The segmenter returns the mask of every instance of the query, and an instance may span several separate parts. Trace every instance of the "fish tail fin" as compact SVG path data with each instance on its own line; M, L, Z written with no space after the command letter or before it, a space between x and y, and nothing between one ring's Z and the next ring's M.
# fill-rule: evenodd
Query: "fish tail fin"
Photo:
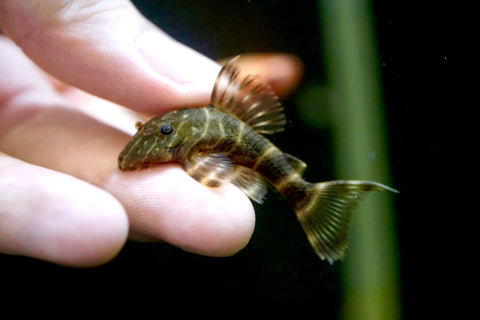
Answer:
M370 181L348 180L338 180L334 181L305 185L303 201L297 201L294 205L297 216L304 230L311 245L314 249L316 253L322 260L326 259L331 264L335 261L344 258L347 247L347 241L349 225L353 211L358 205L361 199L370 191L379 191L386 190L397 193L398 191L382 184Z

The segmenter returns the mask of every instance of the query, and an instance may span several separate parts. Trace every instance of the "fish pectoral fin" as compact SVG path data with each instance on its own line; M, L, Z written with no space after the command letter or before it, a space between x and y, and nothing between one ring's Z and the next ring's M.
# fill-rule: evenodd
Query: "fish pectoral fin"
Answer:
M258 203L262 203L264 197L267 192L267 183L259 173L246 167L239 165L233 165L228 157L222 153L198 153L182 162L182 166L187 173L196 180L207 186L216 188L230 182L240 189L252 200Z
M263 203L263 199L267 191L267 183L260 174L253 170L244 166L236 165L234 168L234 174L231 182L240 189L252 200L258 203Z
M237 65L239 55L226 63L219 73L214 86L211 97L211 105L224 111L238 118L246 123L256 131L263 134L272 134L278 132L283 131L286 121L282 106L278 99L269 86L264 84L259 76L255 75L248 75L245 77L240 77L240 70Z
M183 167L188 174L196 180L205 185L211 187L219 187L231 181L234 174L234 168L229 158L224 153L198 153L181 162Z
M301 176L302 176L307 166L306 163L299 159L287 153L283 153L285 157L285 158L292 168Z

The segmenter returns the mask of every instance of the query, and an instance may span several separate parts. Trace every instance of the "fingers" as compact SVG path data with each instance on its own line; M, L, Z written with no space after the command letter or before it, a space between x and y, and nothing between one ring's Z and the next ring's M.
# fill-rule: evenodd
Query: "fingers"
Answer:
M9 254L23 255L71 266L90 266L104 263L116 255L122 247L128 234L128 223L124 209L114 197L98 188L67 175L25 163L0 153L0 251Z
M207 188L192 179L176 166L159 166L148 170L126 173L120 172L117 167L117 155L131 137L69 107L66 101L53 95L50 88L32 64L22 58L15 49L9 41L0 42L0 59L13 67L5 68L5 73L0 74L0 92L8 97L0 97L0 129L0 150L26 162L65 173L100 187L116 197L126 210L133 236L137 239L163 240L193 252L211 255L230 255L243 248L251 236L255 221L253 208L246 196L233 186L217 190ZM69 187L62 179L50 180L59 193L64 191L72 202L77 194L82 199L90 197L90 193L82 189L80 193ZM15 78L15 74L31 74L26 84L19 80L5 81L10 78ZM17 254L34 254L5 244L5 250L17 250ZM43 185L33 182L31 186L37 186L40 193ZM86 208L81 206L71 215L75 215ZM91 196L98 203L105 201ZM10 181L1 188L9 188ZM5 207L9 214L14 209ZM30 212L27 207L25 215ZM65 211L71 210L65 206Z
M71 266L90 266L100 264L107 261L116 255L125 242L128 232L128 221L125 211L117 200L109 194L94 186L64 174L29 164L12 158L0 152L0 252L23 255ZM0 142L9 133L15 135L14 127L39 113L38 101L51 105L63 103L63 99L56 95L37 68L22 55L21 51L5 38L0 37L0 58L2 65L0 76ZM19 144L14 138L9 146L0 146L3 151L26 147ZM43 140L38 142L38 146L43 149L40 154L48 153L48 141ZM35 135L34 129L26 134Z
M33 0L31 1L2 1L0 9L0 27L5 34L15 41L30 58L49 73L70 84L111 101L145 113L158 114L169 109L207 104L215 79L220 67L214 62L175 41L146 20L128 0L110 1L91 1L86 2L55 0L49 1Z

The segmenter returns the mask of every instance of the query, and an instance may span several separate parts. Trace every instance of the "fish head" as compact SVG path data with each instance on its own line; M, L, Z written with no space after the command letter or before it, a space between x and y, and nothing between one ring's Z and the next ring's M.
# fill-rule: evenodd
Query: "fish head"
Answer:
M183 139L181 134L176 130L181 122L177 114L177 110L165 114L152 119L144 124L138 123L136 126L138 130L125 147L120 154L118 158L118 165L121 170L125 171L148 167L156 163L168 162L178 160L178 150L183 144Z

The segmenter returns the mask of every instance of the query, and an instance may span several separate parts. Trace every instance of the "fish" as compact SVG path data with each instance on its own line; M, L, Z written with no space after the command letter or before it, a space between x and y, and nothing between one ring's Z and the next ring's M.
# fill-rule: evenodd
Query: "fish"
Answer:
M237 56L226 63L219 72L213 88L209 105L197 108L185 108L174 110L153 118L143 124L139 122L135 125L138 130L118 156L118 166L120 170L127 171L148 168L158 163L179 162L190 176L207 187L218 188L229 182L241 189L252 201L262 204L269 185L281 194L292 207L313 249L320 259L327 260L330 264L345 257L348 244L348 231L353 212L365 195L372 191L399 191L377 182L360 180L337 180L315 183L310 183L303 179L303 174L307 166L305 162L277 148L265 135L284 131L286 120L283 107L269 86L263 83L259 75L241 75Z

